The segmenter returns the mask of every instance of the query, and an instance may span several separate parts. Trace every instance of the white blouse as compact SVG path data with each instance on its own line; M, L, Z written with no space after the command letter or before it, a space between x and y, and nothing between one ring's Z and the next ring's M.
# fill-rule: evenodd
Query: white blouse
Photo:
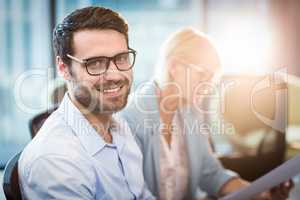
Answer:
M178 120L180 116L179 112L176 112L173 120L172 127L172 138L169 146L163 135L163 131L161 129L160 156L160 190L159 195L160 193L159 200L182 200L187 192L188 182L188 175L187 154L187 150L183 130L181 124L182 120Z

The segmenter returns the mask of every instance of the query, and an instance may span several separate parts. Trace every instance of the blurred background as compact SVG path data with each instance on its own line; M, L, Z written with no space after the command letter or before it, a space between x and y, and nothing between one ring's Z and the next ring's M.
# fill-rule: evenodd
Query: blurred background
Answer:
M221 56L224 75L216 93L209 100L211 104L210 111L207 116L211 133L212 148L219 157L224 166L237 171L246 179L253 180L274 168L286 160L300 153L300 74L300 37L300 1L296 0L0 0L0 163L0 176L3 176L3 170L8 160L29 142L35 131L34 117L54 107L53 91L64 83L55 70L52 48L52 31L55 25L63 19L65 15L77 8L93 5L98 5L111 8L121 13L128 21L130 30L129 34L130 46L138 51L134 74L135 78L134 88L145 81L151 79L158 56L161 43L172 33L182 27L192 26L208 34L215 43ZM297 184L290 199L300 199L300 189ZM0 188L0 199L5 198ZM296 183L300 179L295 177ZM254 166L251 171L249 166Z

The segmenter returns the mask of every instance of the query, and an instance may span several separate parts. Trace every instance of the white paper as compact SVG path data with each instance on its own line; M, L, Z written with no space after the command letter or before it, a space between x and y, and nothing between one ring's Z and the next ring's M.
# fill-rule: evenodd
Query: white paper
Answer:
M298 174L300 174L300 155L299 155L287 161L270 172L251 183L252 184L244 188L219 199L220 200L248 200L254 197L260 193L263 192L267 191L275 186L276 186L283 182L287 181L292 178Z

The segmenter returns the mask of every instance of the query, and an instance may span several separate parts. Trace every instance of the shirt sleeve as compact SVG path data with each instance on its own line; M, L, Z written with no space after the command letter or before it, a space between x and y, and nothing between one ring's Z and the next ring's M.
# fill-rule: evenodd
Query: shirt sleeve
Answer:
M203 159L204 166L201 173L200 182L200 188L207 192L209 195L216 196L223 185L228 181L233 178L237 177L239 176L235 173L229 170L224 169L220 162L219 161L213 154L211 150L211 148L208 142L208 140L206 140L203 150L204 151L204 161Z
M95 188L93 181L94 181L92 169L86 165L81 163L78 163L74 160L61 156L53 155L49 155L36 159L29 168L24 171L25 172L22 185L25 199L81 199L88 200L95 199Z

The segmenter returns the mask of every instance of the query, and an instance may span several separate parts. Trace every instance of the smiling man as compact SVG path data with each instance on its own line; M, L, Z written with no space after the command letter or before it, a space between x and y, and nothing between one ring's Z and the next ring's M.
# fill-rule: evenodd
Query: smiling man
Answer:
M136 52L128 46L128 25L118 13L102 7L88 7L75 11L66 17L54 30L53 40L58 70L68 84L68 91L59 107L46 121L37 135L24 150L19 161L19 171L22 196L26 199L153 199L152 195L146 190L142 170L142 155L125 121L115 113L125 107L132 82L132 68L134 64Z

